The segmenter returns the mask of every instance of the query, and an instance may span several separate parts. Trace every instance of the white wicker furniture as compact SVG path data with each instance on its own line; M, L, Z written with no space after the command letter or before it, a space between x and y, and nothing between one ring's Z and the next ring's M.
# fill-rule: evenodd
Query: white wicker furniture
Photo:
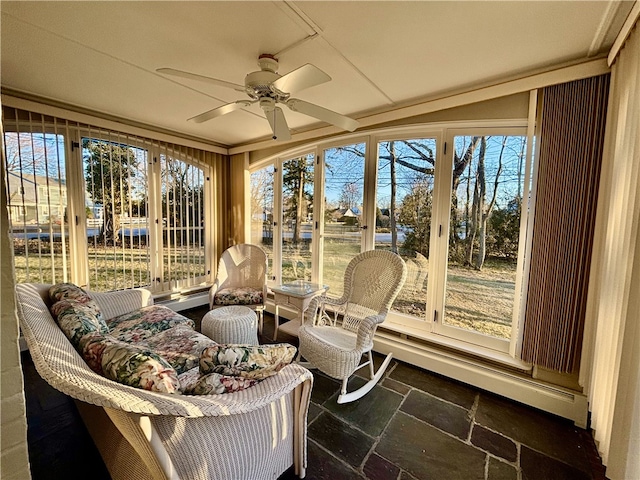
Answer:
M271 289L274 293L275 315L275 326L273 340L276 342L279 330L293 336L298 336L298 331L305 313L313 298L319 295L325 295L329 287L326 285L317 284L301 280L298 280L293 282L272 287ZM279 314L279 308L282 306L291 306L299 312L299 317L293 318L280 327Z
M407 269L403 260L392 252L375 250L361 253L351 260L345 272L343 295L338 299L327 297L318 297L312 301L303 324L298 333L300 343L299 354L307 360L311 366L317 368L326 374L342 381L341 393L336 402L345 403L359 399L371 390L382 376L392 357L390 352L376 373L374 370L372 352L374 334L378 325L384 321L387 313L405 281ZM371 379L362 387L347 394L347 383L350 376L357 370L368 365ZM333 306L334 315L331 319L326 310L326 306ZM368 353L368 360L361 364L362 355Z
M202 333L218 343L227 344L246 344L259 345L257 334L258 326L258 322L256 313L248 307L242 306L228 306L209 311L202 319L201 328Z
M240 304L251 308L259 315L259 332L262 333L263 317L267 295L266 275L267 267L267 255L260 247L250 244L240 244L230 247L222 253L219 261L216 279L209 293L209 305L211 310L234 304ZM243 302L243 295L237 296L233 295L234 291L255 293L259 297L259 301L249 303Z
M48 308L48 284L20 284L16 288L20 325L38 373L53 387L78 400L79 409L112 477L116 479L276 479L293 464L297 475L304 478L306 465L306 421L312 381L311 373L298 365L288 365L277 374L248 389L231 394L198 396L173 395L142 390L114 382L93 372L75 350L50 315ZM147 305L150 301L149 292L142 290L127 290L110 293L90 293L107 319L124 314Z

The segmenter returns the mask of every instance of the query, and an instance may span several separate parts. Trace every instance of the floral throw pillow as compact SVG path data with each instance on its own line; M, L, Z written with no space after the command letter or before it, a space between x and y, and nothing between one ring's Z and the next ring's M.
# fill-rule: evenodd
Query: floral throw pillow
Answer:
M205 395L231 393L237 392L245 389L257 384L260 380L231 376L223 375L216 373L210 373L199 377L195 383L185 389L184 393L188 395Z
M71 283L60 283L54 285L50 287L49 291L49 295L50 299L54 302L64 299L86 300L90 300L89 296L83 289L76 285Z
M275 374L292 361L296 353L296 347L284 343L271 345L244 345L220 344L207 347L200 356L200 372L204 375L214 373L226 376L241 377L247 379L261 380Z
M117 340L111 336L95 333L84 336L79 342L79 351L91 369L97 373L117 382L134 387L157 392L172 393L180 393L180 385L176 371L165 359L149 350Z
M49 295L53 303L50 308L51 314L57 321L62 330L73 345L77 347L78 342L83 335L94 332L108 333L108 329L99 307L82 288L70 283L62 283L51 286L49 290Z

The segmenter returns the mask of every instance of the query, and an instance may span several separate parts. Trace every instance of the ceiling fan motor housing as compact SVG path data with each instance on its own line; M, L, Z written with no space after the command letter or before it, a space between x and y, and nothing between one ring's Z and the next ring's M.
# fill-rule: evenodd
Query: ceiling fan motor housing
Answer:
M277 59L273 55L263 54L258 58L258 65L262 70L253 72L246 75L245 80L245 91L252 99L257 100L266 97L272 98L277 102L284 102L289 98L289 94L285 92L281 92L272 88L272 83L282 77L277 72L279 64Z

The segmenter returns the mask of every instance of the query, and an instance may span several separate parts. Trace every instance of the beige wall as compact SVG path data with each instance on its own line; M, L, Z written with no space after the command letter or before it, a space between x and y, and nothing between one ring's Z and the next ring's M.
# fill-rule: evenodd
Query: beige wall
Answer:
M249 214L250 202L245 200L246 189L250 184L250 175L248 171L248 154L243 153L235 155L231 157L230 172L231 183L228 187L230 189L228 213L229 211L230 232L229 245L244 243L249 240L250 236Z
M18 341L19 331L15 310L14 277L11 244L9 238L4 167L0 167L1 177L0 222L0 260L1 282L0 319L1 355L0 433L1 443L0 466L0 477L4 480L16 479L23 480L31 478L30 474L27 449L25 401L23 379Z

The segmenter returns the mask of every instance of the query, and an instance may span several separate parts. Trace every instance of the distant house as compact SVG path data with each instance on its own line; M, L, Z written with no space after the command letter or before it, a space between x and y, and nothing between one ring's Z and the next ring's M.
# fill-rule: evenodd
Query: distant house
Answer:
M8 183L8 201L10 220L15 227L21 224L40 224L49 222L60 223L64 219L67 203L67 193L66 180L24 173L19 174L9 171L7 175Z
M361 215L361 209L357 207L352 207L344 209L336 209L332 214L332 218L337 222L344 223L347 225L353 225L357 224Z

